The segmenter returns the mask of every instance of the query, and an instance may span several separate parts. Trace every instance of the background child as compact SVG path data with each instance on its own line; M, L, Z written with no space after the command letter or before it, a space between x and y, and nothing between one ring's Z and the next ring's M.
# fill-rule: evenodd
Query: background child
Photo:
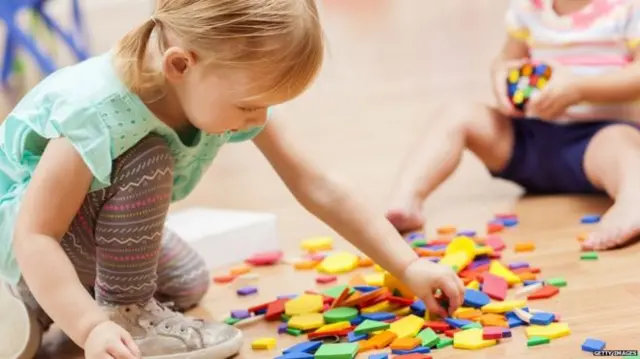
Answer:
M314 0L164 0L159 2L154 16L124 38L114 51L62 70L45 79L25 97L0 127L0 218L0 273L21 301L11 300L7 291L0 289L1 333L28 326L18 314L26 306L30 314L33 349L38 347L41 332L54 322L85 351L86 358L226 358L238 352L242 342L239 331L230 326L191 319L158 303L172 301L178 311L194 307L207 291L209 276L201 259L179 237L163 228L170 203L187 197L224 143L253 140L301 204L381 265L409 285L434 313L446 314L432 296L440 288L449 299L451 312L461 304L464 288L453 270L419 258L383 216L378 216L350 195L346 188L328 178L286 140L272 121L266 126L268 108L298 96L309 86L323 63L323 37ZM6 336L0 339L0 356L17 357L21 349Z
M640 133L636 127L640 117L636 100L640 95L640 65L638 61L640 33L640 9L636 0L512 0L506 16L508 37L491 70L495 95L500 105L493 107L475 105L453 110L451 116L441 121L422 138L420 147L413 151L399 180L387 217L401 231L417 230L424 225L421 209L424 199L455 170L466 147L475 153L494 176L517 182L529 193L606 193L615 199L615 204L604 216L599 228L583 244L585 248L606 249L625 244L640 233L640 218L634 208L640 197ZM549 83L527 106L527 114L519 113L510 105L506 95L507 71L526 61L550 63L554 71Z

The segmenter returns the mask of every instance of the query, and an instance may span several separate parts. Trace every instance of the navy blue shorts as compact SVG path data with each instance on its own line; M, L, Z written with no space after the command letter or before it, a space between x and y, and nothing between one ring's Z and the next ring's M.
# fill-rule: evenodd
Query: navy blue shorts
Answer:
M496 177L512 181L522 186L528 194L588 194L603 193L603 191L593 186L588 179L583 167L584 156L588 145L596 133L607 126L619 124L623 122L604 121L569 124L557 124L536 119L523 119L515 118L511 120L513 126L514 142L511 158L506 166L501 172L492 174Z

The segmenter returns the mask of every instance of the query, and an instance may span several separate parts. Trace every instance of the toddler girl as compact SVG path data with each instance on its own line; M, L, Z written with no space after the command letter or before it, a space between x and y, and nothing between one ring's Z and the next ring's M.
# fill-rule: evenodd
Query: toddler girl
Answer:
M44 331L54 322L92 358L226 358L236 353L242 344L241 333L233 327L192 319L180 314L198 303L208 290L209 276L201 258L176 235L163 227L170 203L182 199L191 192L223 144L253 139L300 203L413 289L435 313L445 314L432 294L440 288L450 300L451 311L461 304L464 287L451 269L419 259L384 217L376 215L302 156L302 151L286 140L275 122L267 119L269 109L302 93L312 83L323 61L323 37L314 0L159 0L154 16L124 37L113 51L54 73L34 88L15 108L0 127L0 274L10 288L0 285L0 350L1 358L32 357ZM16 338L30 332L28 346ZM171 309L159 303L173 302Z
M412 153L406 169L402 174L387 217L400 231L409 231L423 227L421 208L423 200L455 170L466 147L475 153L494 176L519 183L528 193L606 193L615 199L615 204L605 215L598 230L594 231L584 243L585 249L607 249L626 244L640 233L640 218L635 210L640 194L640 133L637 128L640 118L637 100L640 94L640 6L636 0L511 0L506 16L508 37L492 68L493 86L499 105L490 107L479 105L469 106L461 111L456 108L450 117L440 122L421 139L422 145ZM550 64L553 70L550 81L526 106L526 113L517 112L506 97L507 71L528 61Z

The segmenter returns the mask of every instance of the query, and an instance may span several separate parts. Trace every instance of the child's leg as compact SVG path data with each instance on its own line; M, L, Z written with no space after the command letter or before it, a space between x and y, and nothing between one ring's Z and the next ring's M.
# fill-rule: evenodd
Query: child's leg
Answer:
M197 252L176 234L167 228L165 228L162 245L162 250L158 266L158 281L157 279L158 289L154 298L163 303L168 302L174 303L174 308L181 311L185 311L190 309L197 305L208 291L210 284L210 275L204 261Z
M604 190L615 200L614 204L604 216L597 230L583 244L585 248L598 250L614 248L626 244L640 234L640 216L637 212L637 205L640 201L640 129L627 125L621 124L606 127L599 131L590 142L584 157L584 163L585 171L589 179L595 186Z
M512 128L511 120L492 108L476 105L462 110L454 109L450 115L446 114L427 130L420 143L409 155L396 185L387 217L398 230L402 232L417 230L423 227L422 209L423 201L457 168L466 147L477 155L490 171L499 172L505 167L511 157L514 138Z

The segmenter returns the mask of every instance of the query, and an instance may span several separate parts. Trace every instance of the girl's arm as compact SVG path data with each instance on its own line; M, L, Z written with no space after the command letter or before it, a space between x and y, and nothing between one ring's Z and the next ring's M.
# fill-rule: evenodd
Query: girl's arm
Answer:
M392 225L381 215L371 210L371 207L355 198L345 186L330 178L312 165L310 160L306 159L294 144L284 138L275 120L271 120L264 130L253 140L265 156L291 192L303 207L327 224L380 265L394 275L400 277L408 266L418 258L416 254L405 242Z
M68 140L61 138L49 142L28 186L21 205L14 235L14 248L16 257L26 282L37 301L58 326L79 346L83 346L91 330L98 324L108 320L81 283L71 262L59 243L68 229L86 196L93 176L81 157Z
M634 51L634 61L627 66L617 71L598 76L590 77L583 77L576 80L576 91L579 95L580 101L595 102L624 102L638 100L640 96L640 47Z

